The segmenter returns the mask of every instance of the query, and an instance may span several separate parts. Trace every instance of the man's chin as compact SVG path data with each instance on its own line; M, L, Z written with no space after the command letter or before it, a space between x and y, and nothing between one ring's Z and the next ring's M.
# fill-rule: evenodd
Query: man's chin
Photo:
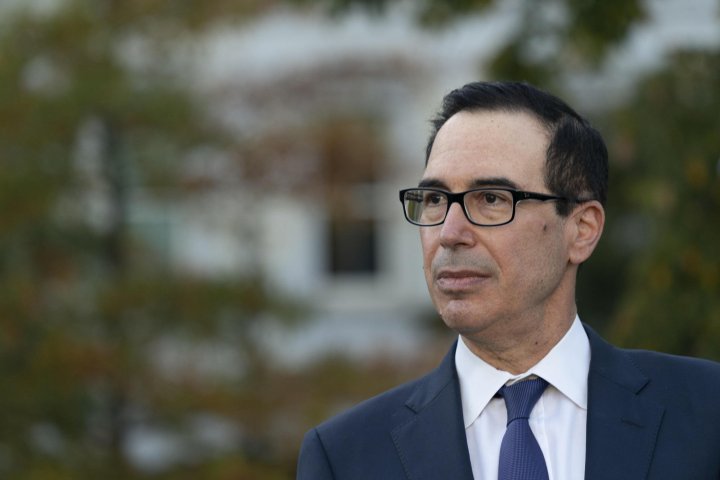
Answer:
M488 325L489 320L484 312L478 311L477 308L472 308L460 300L455 300L444 305L440 313L441 318L448 328L462 335L471 335L485 329Z

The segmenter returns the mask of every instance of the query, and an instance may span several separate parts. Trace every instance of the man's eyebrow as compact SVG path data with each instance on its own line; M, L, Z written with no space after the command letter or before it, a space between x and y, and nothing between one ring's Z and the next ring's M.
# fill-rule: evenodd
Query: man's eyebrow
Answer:
M505 177L490 177L486 178L478 178L473 180L470 184L470 188L501 187L505 188L518 189L518 184ZM419 188L437 188L447 190L449 190L445 182L436 178L427 178L420 181L418 185Z
M502 187L514 189L518 189L518 184L509 179L505 177L492 177L488 178L483 178L475 179L471 184L472 188L495 187Z
M438 179L432 178L425 178L420 181L418 185L419 188L435 188L447 190L446 184L442 181Z

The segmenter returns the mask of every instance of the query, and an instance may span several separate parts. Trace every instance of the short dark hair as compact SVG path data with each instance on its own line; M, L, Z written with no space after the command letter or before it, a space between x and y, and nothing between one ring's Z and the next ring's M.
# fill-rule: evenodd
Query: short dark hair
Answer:
M524 112L534 116L546 129L551 137L546 154L545 175L545 185L553 194L574 199L597 200L604 206L607 200L608 178L608 157L607 148L601 134L585 119L559 98L526 83L518 82L473 82L452 91L444 97L441 110L431 122L432 128L426 150L426 165L429 158L437 133L449 118L461 111L491 111ZM571 211L568 202L557 202L558 214L565 216Z

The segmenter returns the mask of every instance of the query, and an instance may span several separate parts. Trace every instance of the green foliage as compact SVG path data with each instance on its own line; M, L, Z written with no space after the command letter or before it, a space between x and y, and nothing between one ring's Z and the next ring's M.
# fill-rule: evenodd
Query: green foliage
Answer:
M549 89L553 84L554 76L555 72L551 63L544 63L534 62L526 58L524 53L525 45L525 40L521 38L516 38L505 46L494 58L491 65L491 71L493 76L500 79L516 79L538 85L542 85Z
M718 155L720 123L717 113L720 103L717 87L720 82L720 55L716 52L691 52L675 53L668 69L650 77L639 86L638 93L630 104L621 109L614 117L613 138L621 153L613 166L623 172L617 196L621 196L626 218L636 219L644 225L640 244L633 250L626 292L616 316L612 331L614 338L623 344L720 359L720 251L720 159Z
M567 0L559 2L552 0L539 0L521 3L521 24L507 44L490 64L491 75L496 78L523 80L557 91L561 88L563 77L571 72L586 69L592 69L600 65L610 49L620 44L626 37L631 27L646 18L642 3L638 0L612 0L603 2L582 0Z
M516 4L521 23L513 32L511 37L489 64L490 75L495 78L523 80L557 91L563 75L575 70L592 69L600 65L610 49L619 45L626 37L631 28L646 18L646 13L641 0L608 0L603 2L583 0L535 0ZM446 27L467 15L480 13L501 2L490 0L423 0L413 5L419 24L433 28ZM377 14L383 13L393 3L386 0L291 0L291 3L302 5L321 5L336 15L358 7Z
M467 14L471 14L483 9L492 3L492 0L421 0L414 5L418 20L423 26L436 27L446 26L451 22ZM332 13L338 15L354 8L359 7L378 15L384 13L393 2L387 0L290 0L290 2L299 5L312 5L321 4Z
M419 18L421 23L427 26L434 27L441 27L447 25L452 21L460 18L464 15L474 13L487 7L493 2L490 0L426 0L421 8Z
M567 27L564 33L565 41L579 51L596 59L602 59L609 48L616 46L625 39L631 27L645 19L645 13L643 9L643 3L638 1L606 1L568 0L566 3L568 11Z
M20 479L69 478L149 478L154 475L131 464L127 452L131 434L139 426L149 426L180 437L195 416L213 415L242 431L243 442L251 444L265 433L255 411L232 408L255 390L252 381L264 360L249 332L262 317L295 318L301 310L262 288L263 280L250 272L246 278L206 279L170 269L161 253L142 239L129 222L130 199L140 191L151 201L173 202L196 193L185 188L182 176L183 158L196 147L225 149L231 141L211 123L182 80L177 63L165 60L180 38L221 12L226 2L203 2L191 16L187 2L67 1L52 15L17 13L0 28L0 212L0 379L0 406L6 414L0 420L0 477ZM225 453L237 459L232 461L200 456L192 460L194 473L202 478L223 478L221 473L206 475L206 470L237 474L234 478L257 478L256 473L275 469L252 456L241 443ZM209 350L224 349L235 363L233 372L224 376L195 366L197 343ZM139 41L143 54L130 59L123 49ZM99 225L90 214L99 202L106 211ZM162 367L162 355L169 351L177 358L170 367ZM251 3L227 11L239 16ZM86 141L92 142L91 153L82 152Z

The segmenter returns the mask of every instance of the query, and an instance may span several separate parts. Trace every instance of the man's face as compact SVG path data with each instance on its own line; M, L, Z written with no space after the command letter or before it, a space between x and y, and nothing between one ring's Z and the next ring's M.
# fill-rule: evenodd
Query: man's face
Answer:
M574 294L574 272L570 272L564 219L555 213L555 203L530 200L517 203L515 219L505 226L481 227L469 223L459 204L453 204L444 223L438 226L420 228L426 280L432 300L447 326L472 339L491 335L521 335L529 329L539 327L541 320L563 311ZM549 193L544 182L544 168L549 136L537 120L525 113L491 112L487 111L469 112L463 111L451 117L437 134L421 184L456 192L487 186L500 186L541 193Z

